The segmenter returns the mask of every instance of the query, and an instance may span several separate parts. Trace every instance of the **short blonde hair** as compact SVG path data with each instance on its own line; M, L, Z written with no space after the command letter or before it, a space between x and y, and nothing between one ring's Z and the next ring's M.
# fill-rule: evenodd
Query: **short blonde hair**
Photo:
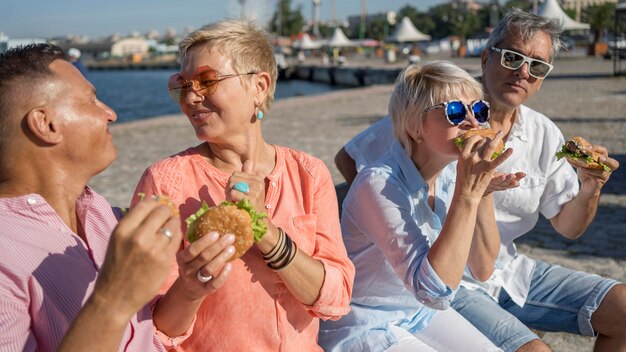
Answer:
M404 148L408 156L412 154L414 146L414 141L408 131L422 133L422 120L425 115L424 110L432 106L452 99L456 99L462 96L484 98L482 86L471 75L450 61L434 61L422 66L412 64L402 71L396 80L395 86L389 102L389 113L392 117L394 134Z
M204 45L210 50L216 50L232 60L234 68L237 73L254 72L267 72L270 77L270 84L266 98L259 108L266 112L274 96L277 77L277 69L274 56L273 48L269 41L267 34L252 21L244 19L240 20L226 19L202 27L187 35L178 45L183 59L190 48L197 45ZM243 83L247 85L247 80Z

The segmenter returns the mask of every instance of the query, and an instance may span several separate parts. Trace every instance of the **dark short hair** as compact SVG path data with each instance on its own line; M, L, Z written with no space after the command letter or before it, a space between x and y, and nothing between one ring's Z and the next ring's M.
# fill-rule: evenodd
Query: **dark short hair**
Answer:
M60 47L50 44L41 43L15 47L0 54L0 148L5 140L6 119L10 117L12 100L18 95L12 94L15 89L26 89L28 86L22 82L35 82L46 76L52 76L53 74L49 67L52 62L59 59L68 61L69 57Z

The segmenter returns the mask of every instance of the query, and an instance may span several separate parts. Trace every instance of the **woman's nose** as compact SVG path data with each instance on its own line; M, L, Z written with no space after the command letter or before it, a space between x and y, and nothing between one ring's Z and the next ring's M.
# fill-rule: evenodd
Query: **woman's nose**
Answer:
M184 98L181 102L184 102L188 104L193 105L200 103L205 100L204 99L204 95L200 94L197 90L193 89L187 89Z

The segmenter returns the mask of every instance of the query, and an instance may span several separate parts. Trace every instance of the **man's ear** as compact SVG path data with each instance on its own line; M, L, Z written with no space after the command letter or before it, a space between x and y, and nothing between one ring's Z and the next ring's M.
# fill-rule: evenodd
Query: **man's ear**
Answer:
M491 49L487 48L484 48L481 54L481 68L483 72L484 72Z
M42 142L49 144L58 144L64 139L60 132L60 123L53 116L49 110L44 107L39 107L29 111L25 117L25 126L32 137Z

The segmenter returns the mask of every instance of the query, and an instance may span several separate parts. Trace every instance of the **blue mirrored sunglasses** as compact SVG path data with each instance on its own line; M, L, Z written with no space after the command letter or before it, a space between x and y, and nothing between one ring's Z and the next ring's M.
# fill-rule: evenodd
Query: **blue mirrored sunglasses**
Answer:
M443 107L445 116L448 122L453 125L458 125L468 118L468 107L474 117L478 122L481 125L485 124L489 119L490 115L490 107L488 102L483 100L479 100L467 105L459 100L449 100L451 101L444 102L425 109L426 112Z

